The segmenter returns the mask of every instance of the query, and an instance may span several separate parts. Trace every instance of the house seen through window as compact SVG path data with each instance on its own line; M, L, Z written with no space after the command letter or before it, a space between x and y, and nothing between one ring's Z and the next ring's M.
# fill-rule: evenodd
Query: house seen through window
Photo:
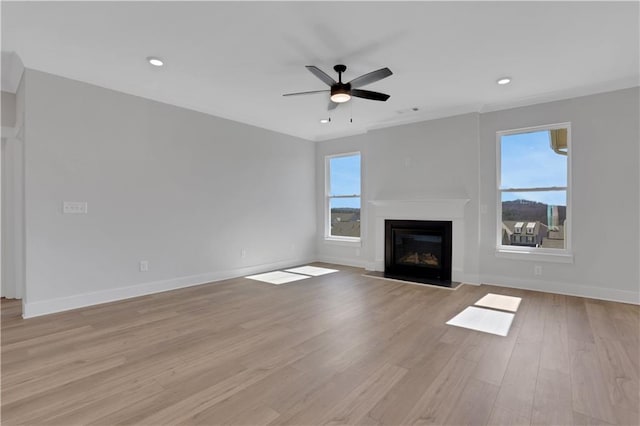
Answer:
M525 249L529 248L546 249L567 249L569 216L568 195L569 189L569 147L570 129L568 124L523 131L501 132L498 139L499 147L499 173L498 192L499 198L498 245Z
M332 156L326 157L326 174L327 178L326 187L326 237L331 238L350 240L360 239L361 225L361 157L359 153L352 153L343 155Z

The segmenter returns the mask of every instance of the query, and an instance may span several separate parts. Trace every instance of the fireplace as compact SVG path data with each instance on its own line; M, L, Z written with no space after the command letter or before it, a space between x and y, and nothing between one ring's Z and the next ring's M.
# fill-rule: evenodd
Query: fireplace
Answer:
M387 277L451 287L452 257L452 221L392 220L385 220L385 268L384 275Z

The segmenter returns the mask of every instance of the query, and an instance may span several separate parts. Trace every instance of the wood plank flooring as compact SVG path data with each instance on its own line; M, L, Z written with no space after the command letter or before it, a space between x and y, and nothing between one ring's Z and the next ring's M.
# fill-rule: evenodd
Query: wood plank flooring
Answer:
M638 306L490 286L463 286L455 291L364 277L361 269L333 266L341 272L276 286L241 278L26 320L21 319L19 302L2 300L1 420L3 425L147 424L306 425L315 424L432 425L639 425L639 363L640 310ZM445 325L446 321L489 292L523 298L507 338Z

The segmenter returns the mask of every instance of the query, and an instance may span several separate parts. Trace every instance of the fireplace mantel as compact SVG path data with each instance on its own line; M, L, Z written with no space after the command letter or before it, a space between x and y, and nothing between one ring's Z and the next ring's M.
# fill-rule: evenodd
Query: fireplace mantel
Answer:
M369 234L373 242L374 262L366 268L370 270L384 271L384 229L386 219L409 220L445 220L452 221L453 227L453 234L452 243L453 247L452 266L452 280L457 281L465 281L465 276L463 268L464 262L465 228L464 224L465 212L465 207L470 200L466 198L444 198L440 197L428 198L417 197L412 199L384 199L372 200L368 202Z

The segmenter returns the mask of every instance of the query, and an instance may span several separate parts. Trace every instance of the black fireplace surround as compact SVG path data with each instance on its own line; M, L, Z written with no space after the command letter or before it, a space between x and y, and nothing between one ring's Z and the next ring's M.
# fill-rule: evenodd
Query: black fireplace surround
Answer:
M386 277L451 287L452 259L452 221L392 220L385 220L385 270L384 274Z

